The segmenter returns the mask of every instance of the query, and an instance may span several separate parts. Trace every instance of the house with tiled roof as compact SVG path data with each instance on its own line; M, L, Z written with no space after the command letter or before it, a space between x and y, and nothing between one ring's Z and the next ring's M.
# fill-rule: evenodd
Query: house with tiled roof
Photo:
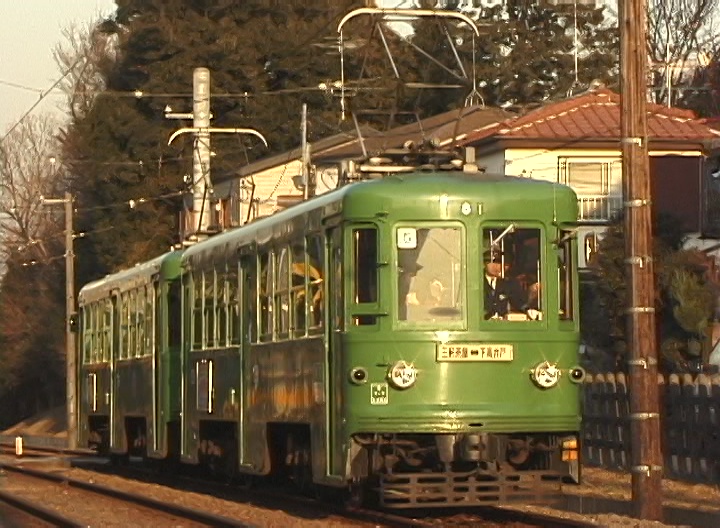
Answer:
M559 182L569 185L578 193L581 249L580 265L585 266L594 253L598 240L612 216L622 208L622 182L620 96L612 91L602 88L532 110L523 115L492 124L467 136L461 143L474 154L476 163L488 172ZM690 111L649 104L647 117L651 186L654 212L670 212L691 232L701 234L704 230L704 199L712 142L720 138L720 128L713 128Z
M417 143L432 139L441 144L453 143L488 125L508 118L511 114L501 109L476 105L450 111L382 132L369 127L358 127L355 131L337 134L309 143L308 169L312 172L315 183L315 194L321 194L335 188L342 172L349 162L363 160L391 149L401 148L408 140ZM282 153L260 159L241 168L223 182L214 182L215 196L219 199L222 221L225 228L238 225L258 217L270 215L303 198L304 190L302 186L303 151L299 147Z

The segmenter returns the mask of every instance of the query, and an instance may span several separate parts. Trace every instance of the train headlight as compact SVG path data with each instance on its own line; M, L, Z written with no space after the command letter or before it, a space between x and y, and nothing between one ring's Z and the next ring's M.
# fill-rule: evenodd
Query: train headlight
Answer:
M388 370L388 379L392 385L399 389L406 389L412 386L416 382L417 376L417 371L413 365L403 361L398 361Z
M556 363L551 363L548 361L544 361L536 366L533 370L531 376L533 380L539 387L547 389L556 385L560 378L561 372Z

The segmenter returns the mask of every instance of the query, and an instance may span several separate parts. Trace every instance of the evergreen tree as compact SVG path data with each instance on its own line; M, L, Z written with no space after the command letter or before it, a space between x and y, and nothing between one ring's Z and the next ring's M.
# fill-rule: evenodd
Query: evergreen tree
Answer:
M653 254L656 278L656 322L658 326L658 344L661 350L661 366L664 371L670 371L687 368L688 362L698 359L701 348L694 345L704 344L709 323L714 315L714 300L717 293L717 285L713 284L706 273L708 264L706 257L697 251L681 249L685 234L677 226L681 224L670 215L657 215L654 227ZM629 352L627 348L627 265L625 261L625 247L624 224L622 218L615 218L601 241L596 260L592 265L594 288L584 291L581 307L583 336L587 343L607 349L614 355L609 363L624 370Z
M479 10L476 23L482 33L475 44L476 82L485 104L489 106L522 106L565 97L572 91L578 92L588 88L595 80L609 85L615 83L619 64L619 35L617 29L608 23L604 16L604 9L579 5L576 12L572 6L547 6L526 0L511 0L502 4ZM436 51L446 58L445 63L452 63L452 55L444 35L431 27L430 23L421 19L416 23L414 41ZM432 109L429 114L447 110L471 92L473 84L470 79L460 94L448 95L448 91L425 91L422 97L423 107ZM455 27L450 32L457 42L462 42L459 48L467 71L472 72L472 40L469 30ZM425 82L442 82L447 80L448 73L436 65L421 70ZM577 29L577 73L574 52Z
M166 143L172 131L190 124L164 119L164 109L168 104L178 113L192 110L192 74L195 67L208 67L211 73L211 105L214 127L248 127L258 129L270 142L269 152L251 137L225 135L212 137L213 175L230 173L254 158L296 146L300 140L300 108L305 101L312 117L309 140L337 132L338 102L317 89L319 79L338 79L340 66L337 57L319 53L314 45L322 35L335 34L338 20L355 2L310 0L285 4L271 1L189 0L118 0L115 19L104 23L101 30L116 36L115 59L100 63L106 91L96 99L87 114L73 121L64 134L65 157L73 172L72 186L78 200L79 229L89 232L86 242L78 245L80 282L166 251L176 239L179 204L176 194L188 190L182 176L192 171L192 136L183 136L169 148Z

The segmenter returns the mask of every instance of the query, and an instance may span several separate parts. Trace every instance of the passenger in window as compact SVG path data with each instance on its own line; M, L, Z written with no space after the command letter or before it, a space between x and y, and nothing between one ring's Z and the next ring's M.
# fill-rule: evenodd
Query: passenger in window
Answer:
M527 299L522 307L522 311L525 312L530 320L542 320L542 314L540 306L541 284L536 280L528 286Z

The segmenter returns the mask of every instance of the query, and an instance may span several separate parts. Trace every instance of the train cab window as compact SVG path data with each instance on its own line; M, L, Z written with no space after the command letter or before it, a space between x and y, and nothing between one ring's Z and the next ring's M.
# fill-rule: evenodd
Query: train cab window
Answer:
M575 263L573 257L575 253L573 247L574 232L570 231L562 231L557 249L558 255L558 284L559 316L561 320L574 320L574 287L572 279Z
M544 311L542 289L543 281L541 255L541 230L532 228L520 228L513 223L502 227L484 229L482 242L483 256L481 281L483 289L484 320L527 321L542 320Z
M402 321L422 323L436 323L462 320L464 316L464 296L463 235L461 229L448 227L428 228L399 227L396 232L398 307L398 319Z
M321 333L324 326L325 298L324 293L325 261L325 240L324 236L318 234L307 237L306 242L307 264L306 276L308 281L308 306L307 311L309 333L314 334Z
M199 271L197 271L192 274L193 294L193 321L192 344L193 350L201 350L203 345L203 305L204 297L203 274Z
M354 229L352 234L353 252L353 292L355 304L378 303L378 242L377 229L373 227ZM359 315L354 317L354 325L371 325L376 323L377 319L376 315Z

